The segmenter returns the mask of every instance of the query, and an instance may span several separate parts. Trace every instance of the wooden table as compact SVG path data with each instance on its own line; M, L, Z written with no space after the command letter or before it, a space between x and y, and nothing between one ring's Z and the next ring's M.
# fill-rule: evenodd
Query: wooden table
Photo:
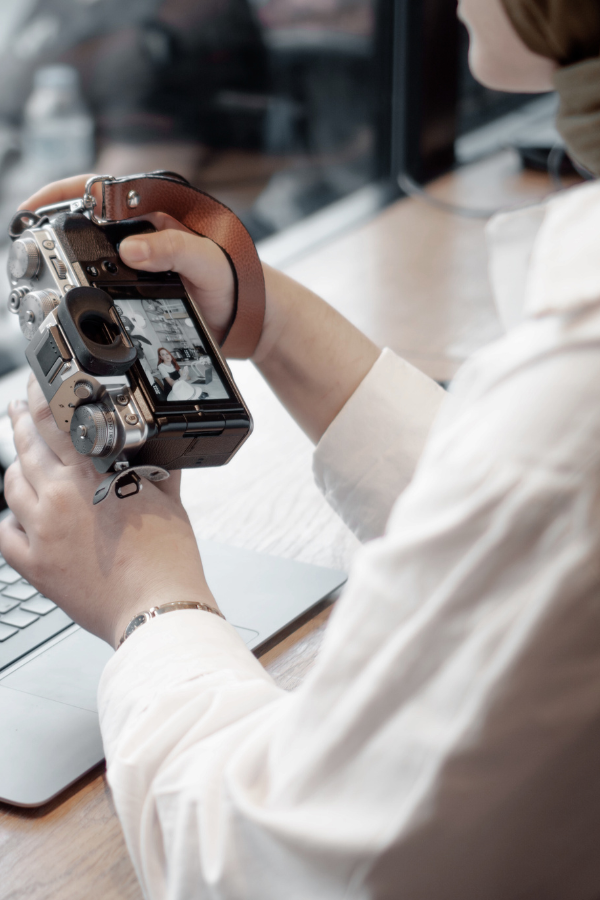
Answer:
M390 346L436 379L449 380L466 356L500 334L487 277L483 222L444 214L417 199L398 201L372 221L289 266L287 272L323 296L381 345ZM184 498L198 536L301 560L348 569L359 544L322 499L311 478L311 444L286 414L248 363L234 364L234 374L255 417L255 433L243 451L224 470L200 470L184 473ZM142 898L106 783L103 767L97 768L51 804L36 810L21 810L0 804L0 900L121 900ZM516 157L505 153L441 179L430 190L438 198L482 207L512 205L537 200L550 190L545 176L520 173ZM278 683L288 689L296 688L316 657L329 612L324 610L260 658Z

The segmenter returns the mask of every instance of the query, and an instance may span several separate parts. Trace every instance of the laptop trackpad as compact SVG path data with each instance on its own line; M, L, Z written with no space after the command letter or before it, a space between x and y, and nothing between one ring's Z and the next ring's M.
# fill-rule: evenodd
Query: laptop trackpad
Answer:
M101 672L114 651L109 645L78 628L0 680L0 720L2 724L2 740L0 744L0 799L17 805L36 806L46 802L103 759L103 750L96 707L96 693Z
M2 739L0 743L0 800L20 806L37 806L47 802L103 759L103 750L97 713L7 688L0 681L0 720L2 724Z
M0 680L0 686L35 696L97 713L97 692L100 676L105 665L114 652L110 646L82 629L70 633L66 637Z

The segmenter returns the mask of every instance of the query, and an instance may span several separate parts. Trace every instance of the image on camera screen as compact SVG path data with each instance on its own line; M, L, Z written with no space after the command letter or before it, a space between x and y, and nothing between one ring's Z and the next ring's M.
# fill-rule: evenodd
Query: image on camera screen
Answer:
M139 360L158 402L179 402L193 400L225 400L231 398L182 299L127 299L115 298L115 306L125 328L137 350Z

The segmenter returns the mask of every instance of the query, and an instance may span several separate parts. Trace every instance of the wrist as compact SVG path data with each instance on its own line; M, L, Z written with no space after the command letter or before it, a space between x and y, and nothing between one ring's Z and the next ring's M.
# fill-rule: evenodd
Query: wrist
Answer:
M317 442L372 367L381 352L378 347L324 300L302 285L282 273L264 266L267 292L266 312L262 335L252 360L292 416L313 442Z
M117 649L136 631L145 625L153 619L165 616L171 613L184 611L205 612L219 617L225 619L223 615L215 606L209 605L200 601L185 601L177 600L155 606L136 615L125 628L123 633L117 645Z
M216 601L209 590L179 590L175 587L171 590L145 595L134 602L129 603L117 611L110 633L109 641L114 648L118 648L125 632L132 621L137 617L158 607L162 607L170 603L182 601L192 603L200 603L221 614Z
M268 364L269 359L280 349L284 343L282 339L292 318L292 308L294 304L290 299L298 301L298 293L314 296L310 291L284 274L266 264L263 264L266 294L265 313L261 337L250 360L259 368Z

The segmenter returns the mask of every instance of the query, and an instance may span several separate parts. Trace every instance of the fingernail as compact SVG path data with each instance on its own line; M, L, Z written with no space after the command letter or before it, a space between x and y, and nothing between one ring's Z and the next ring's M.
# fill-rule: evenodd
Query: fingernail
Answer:
M132 237L124 240L120 246L120 256L131 262L141 262L147 260L150 256L150 248L147 241Z
M18 411L23 409L26 405L24 401L20 399L16 399L9 402L8 408L8 412L10 416L15 415Z

